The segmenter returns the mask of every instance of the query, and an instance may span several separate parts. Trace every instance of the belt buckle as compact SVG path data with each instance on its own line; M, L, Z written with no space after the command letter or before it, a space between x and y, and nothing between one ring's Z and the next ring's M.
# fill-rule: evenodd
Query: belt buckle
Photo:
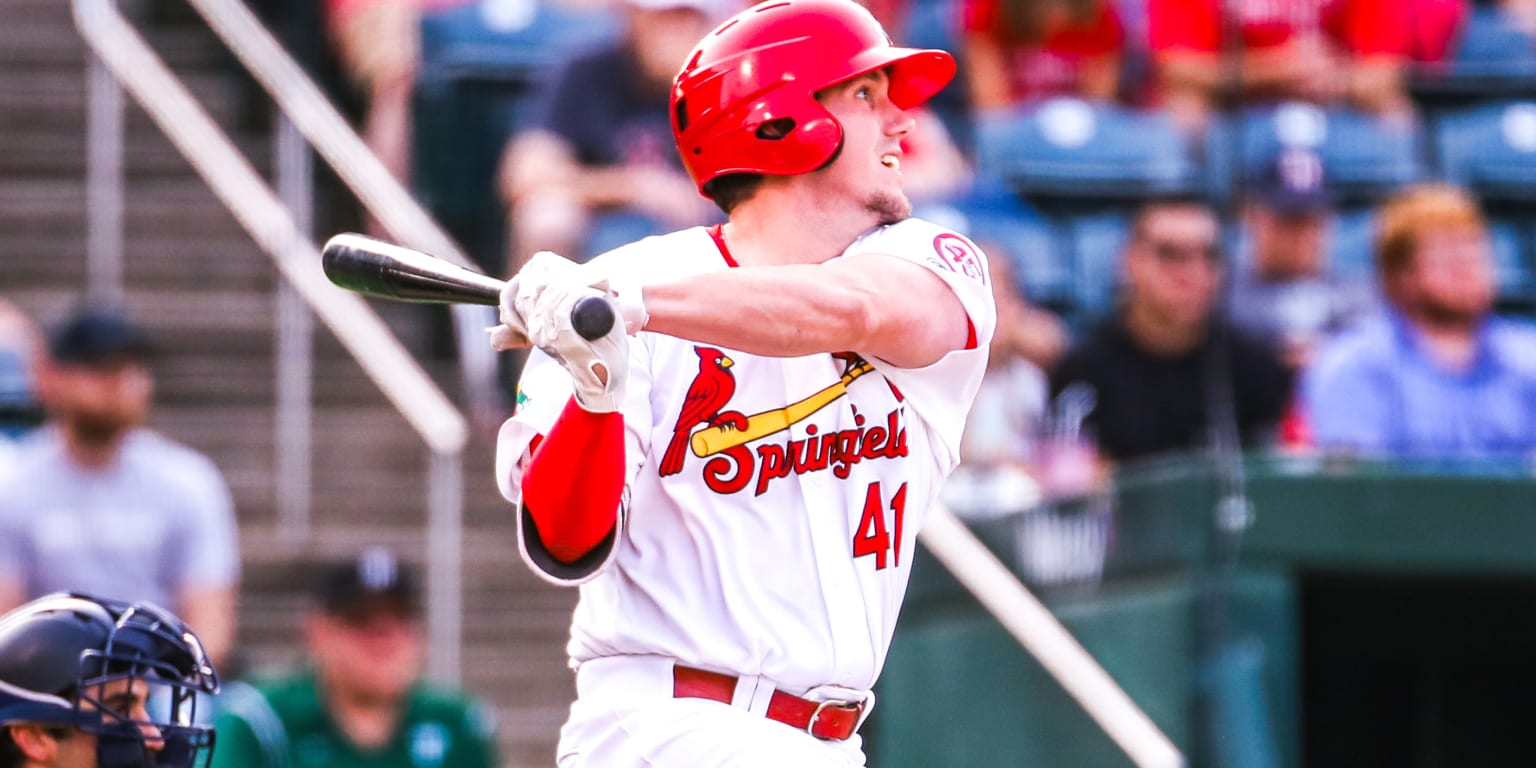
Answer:
M859 705L855 703L832 700L827 700L818 703L810 717L805 728L807 734L820 739L814 732L814 728L818 721L824 709L830 706L834 706L842 708L846 708L850 711L856 710Z

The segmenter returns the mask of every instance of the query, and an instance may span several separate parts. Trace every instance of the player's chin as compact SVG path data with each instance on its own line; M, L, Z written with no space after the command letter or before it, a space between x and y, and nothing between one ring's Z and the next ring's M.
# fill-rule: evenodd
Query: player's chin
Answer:
M879 225L888 225L897 223L911 216L912 204L902 191L883 190L873 193L866 204L866 209L873 214Z

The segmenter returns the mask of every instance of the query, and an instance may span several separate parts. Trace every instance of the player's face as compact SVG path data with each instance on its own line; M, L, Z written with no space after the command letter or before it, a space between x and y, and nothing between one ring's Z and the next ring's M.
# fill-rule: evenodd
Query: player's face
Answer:
M902 141L915 127L915 119L889 101L889 77L882 71L875 71L820 91L817 97L843 127L843 146L837 158L828 166L814 174L828 195L850 200L879 224L895 223L910 215L911 205L902 188L901 159L903 154Z

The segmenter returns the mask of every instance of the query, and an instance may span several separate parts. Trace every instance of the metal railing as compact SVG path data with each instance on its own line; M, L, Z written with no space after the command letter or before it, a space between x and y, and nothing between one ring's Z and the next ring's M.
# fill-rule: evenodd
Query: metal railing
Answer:
M92 51L89 186L90 217L89 256L93 295L110 298L121 294L123 101L117 84L124 86L260 247L270 256L287 284L278 292L279 316L293 318L302 301L328 327L431 450L427 496L429 673L443 680L458 680L460 670L462 569L462 454L470 432L465 418L362 298L333 287L321 271L319 250L291 211L117 8L115 0L71 0L77 29ZM380 163L291 58L241 3L233 0L192 0L193 5L270 92L295 129L316 146L372 212L410 245L467 265L469 261ZM279 429L298 429L307 457L308 369L279 374L279 399L303 410L279 416ZM301 202L308 188L293 176L309 174L303 154L293 155L294 136L280 128L276 139L285 195ZM306 320L301 317L279 332L279 350L309 360ZM283 523L290 534L303 535L307 526L307 495L297 503L305 515ZM484 350L482 380L490 386L493 362L483 338L463 350ZM486 318L465 313L461 329Z

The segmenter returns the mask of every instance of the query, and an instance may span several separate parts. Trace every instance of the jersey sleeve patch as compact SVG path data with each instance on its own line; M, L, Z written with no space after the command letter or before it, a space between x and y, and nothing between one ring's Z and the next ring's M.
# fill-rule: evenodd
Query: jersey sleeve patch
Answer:
M938 263L949 270L966 276L984 285L988 284L987 270L975 246L962 236L951 232L943 232L934 237L932 242L934 250L938 257Z

